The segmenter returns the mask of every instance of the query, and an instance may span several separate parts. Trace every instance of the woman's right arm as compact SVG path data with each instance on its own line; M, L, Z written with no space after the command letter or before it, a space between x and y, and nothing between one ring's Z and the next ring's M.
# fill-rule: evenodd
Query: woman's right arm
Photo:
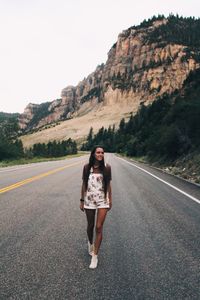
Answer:
M86 192L86 175L87 165L84 165L83 170L82 176L82 180L81 195L81 200L84 200ZM80 208L83 212L84 210L84 201L80 201Z
M83 212L84 210L84 201L83 201L85 196L86 188L85 184L86 170L86 166L83 167L82 180L81 195L80 206L80 208Z
M85 186L84 179L82 182L81 193L80 208L83 212L84 210L84 201L81 200L84 200L85 192Z

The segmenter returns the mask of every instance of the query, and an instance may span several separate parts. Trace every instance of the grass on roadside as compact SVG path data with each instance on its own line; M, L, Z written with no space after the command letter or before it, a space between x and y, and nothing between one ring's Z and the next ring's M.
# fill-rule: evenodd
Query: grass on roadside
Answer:
M0 168L3 167L18 165L28 164L33 163L49 161L54 161L68 159L76 157L79 157L88 153L84 152L78 152L80 153L65 156L61 157L45 158L39 157L29 158L25 158L9 160L5 160L0 162Z
M164 160L162 157L159 161L159 158L154 158L154 160L153 161L146 156L136 157L131 156L131 157L123 153L118 154L123 157L126 157L134 161L145 163L153 167L155 167L161 169L167 173L180 177L194 183L200 184L200 155L198 151L196 151L183 156L172 162L170 161Z

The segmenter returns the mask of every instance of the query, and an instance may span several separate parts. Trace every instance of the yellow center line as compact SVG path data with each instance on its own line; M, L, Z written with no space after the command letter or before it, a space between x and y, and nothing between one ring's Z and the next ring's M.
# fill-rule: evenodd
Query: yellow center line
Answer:
M0 189L0 194L14 189L26 184L42 178L58 172L70 167L77 165L83 162L83 161L79 162L78 162L68 165L54 169L45 173L40 174L26 179L16 183L9 186L3 187L5 188Z

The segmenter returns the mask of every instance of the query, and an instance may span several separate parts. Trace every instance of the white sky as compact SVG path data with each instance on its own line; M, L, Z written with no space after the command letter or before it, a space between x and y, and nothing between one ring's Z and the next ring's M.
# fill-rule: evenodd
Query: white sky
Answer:
M171 13L187 16L200 17L200 0L169 0L165 1L157 0L46 0L0 0L0 111L9 112L22 112L28 103L40 103L60 98L61 89L69 85L75 85L94 71L97 65L106 62L108 51L116 41L119 33L123 30L138 24L154 15L163 14L167 16Z

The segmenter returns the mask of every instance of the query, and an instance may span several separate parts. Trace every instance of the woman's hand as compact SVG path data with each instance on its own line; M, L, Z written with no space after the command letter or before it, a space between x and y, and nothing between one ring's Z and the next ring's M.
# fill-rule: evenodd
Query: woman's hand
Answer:
M84 202L82 200L80 203L80 211L81 209L84 213Z

